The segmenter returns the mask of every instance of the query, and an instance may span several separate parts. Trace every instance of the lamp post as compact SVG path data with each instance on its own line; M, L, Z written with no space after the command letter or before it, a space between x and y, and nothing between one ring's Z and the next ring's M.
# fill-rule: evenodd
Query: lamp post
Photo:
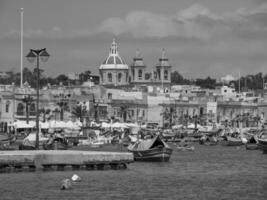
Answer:
M26 57L29 62L32 63L36 60L35 59L37 60L37 75L36 90L37 94L36 103L36 139L35 148L38 149L39 149L39 75L40 77L39 68L39 60L41 59L42 62L46 62L48 59L50 55L47 52L45 47L44 49L40 49L34 50L35 49L30 49L30 51L27 55Z

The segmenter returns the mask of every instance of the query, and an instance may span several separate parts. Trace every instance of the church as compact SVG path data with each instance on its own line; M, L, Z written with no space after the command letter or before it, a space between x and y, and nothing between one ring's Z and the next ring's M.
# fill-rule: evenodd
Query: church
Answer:
M120 56L118 50L118 46L114 38L111 44L108 57L105 60L99 67L100 83L101 85L106 86L114 87L121 86L130 86L134 87L143 86L148 87L146 86L151 86L159 88L165 92L169 90L171 83L171 73L172 67L169 63L169 61L166 55L165 49L162 49L162 54L158 61L155 65L152 70L145 65L139 49L138 49L131 65L127 65Z

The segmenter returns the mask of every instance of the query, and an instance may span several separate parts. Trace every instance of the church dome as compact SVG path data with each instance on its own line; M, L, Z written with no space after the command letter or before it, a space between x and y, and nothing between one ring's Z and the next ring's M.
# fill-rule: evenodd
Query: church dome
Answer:
M120 56L119 57L117 42L116 44L115 40L114 38L110 48L109 55L104 61L100 67L100 69L128 69L128 65L124 63L124 62Z

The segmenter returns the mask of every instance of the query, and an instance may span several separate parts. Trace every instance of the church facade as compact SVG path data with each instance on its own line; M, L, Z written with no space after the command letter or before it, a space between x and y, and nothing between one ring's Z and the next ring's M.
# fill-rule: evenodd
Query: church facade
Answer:
M136 54L131 65L129 67L120 56L118 50L118 46L114 38L110 48L109 55L105 61L101 64L99 68L100 80L100 84L104 86L125 86L129 85L134 86L157 86L165 91L169 89L171 84L171 73L172 67L169 63L169 61L166 56L165 49L162 49L162 54L154 68L152 70L147 67L144 62L139 50L136 51Z

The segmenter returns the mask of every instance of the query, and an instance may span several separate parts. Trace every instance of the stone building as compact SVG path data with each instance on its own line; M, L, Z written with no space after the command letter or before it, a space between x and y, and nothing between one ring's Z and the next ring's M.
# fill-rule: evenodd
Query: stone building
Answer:
M128 83L128 70L129 68L127 64L125 64L121 57L120 57L117 44L114 39L113 39L108 56L99 68L100 80L100 84L103 85L115 85L113 86L127 85Z

